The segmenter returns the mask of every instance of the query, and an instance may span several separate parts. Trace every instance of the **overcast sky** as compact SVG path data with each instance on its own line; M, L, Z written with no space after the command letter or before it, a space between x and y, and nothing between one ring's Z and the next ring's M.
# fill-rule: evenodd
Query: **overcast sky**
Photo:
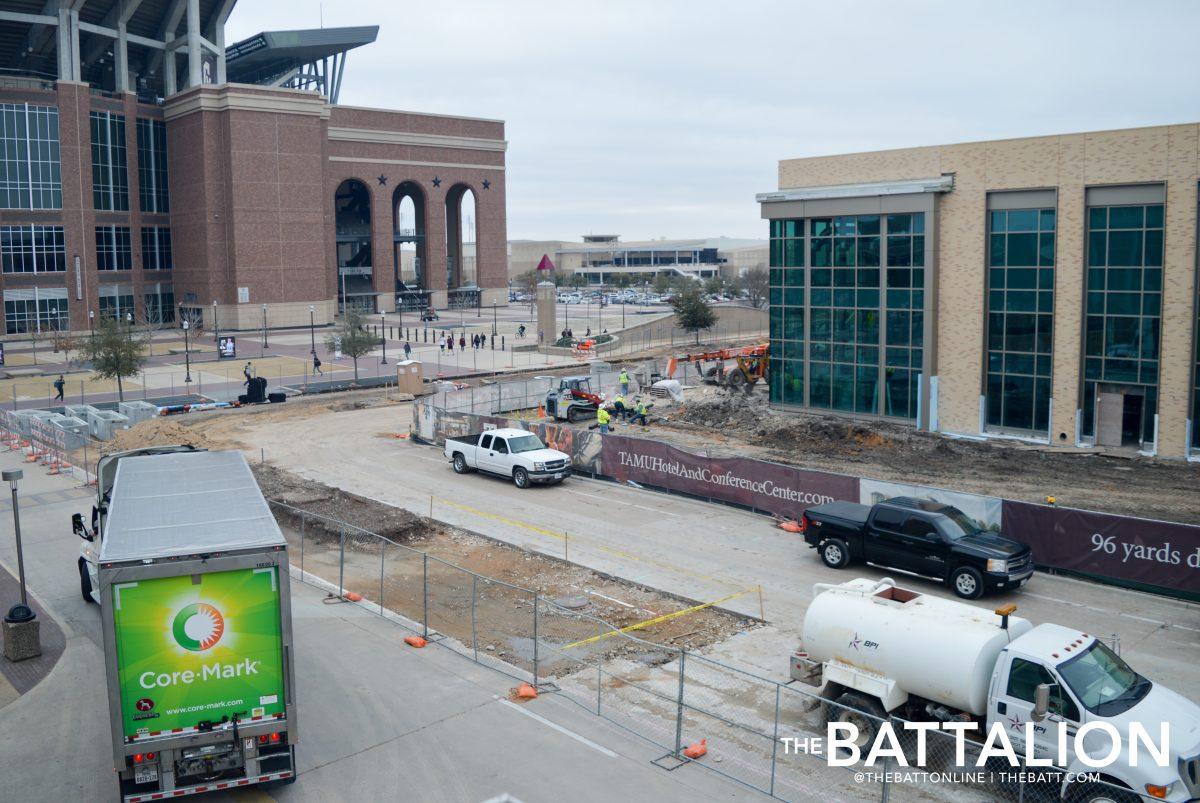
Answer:
M1200 2L1137 2L1024 0L919 2L641 0L542 1L494 0L393 1L239 0L226 34L229 43L261 31L320 26L381 25L378 42L351 53L340 101L350 104L504 119L507 138L508 235L512 239L576 239L584 233L617 233L627 240L657 237L765 237L753 194L777 188L778 159L906 146L1196 121L1200 116Z

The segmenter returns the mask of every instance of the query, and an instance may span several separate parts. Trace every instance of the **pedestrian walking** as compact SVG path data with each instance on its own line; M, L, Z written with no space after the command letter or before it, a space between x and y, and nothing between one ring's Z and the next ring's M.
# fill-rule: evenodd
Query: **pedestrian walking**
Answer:
M460 350L465 351L466 343L464 334L460 334L459 339L459 344Z
M444 352L446 344L445 339L438 337L439 352Z
M314 352L313 357L313 370L314 374L323 374L322 363L318 356Z
M54 400L61 401L65 401L64 396L65 382L64 377L61 373L53 383L56 393Z
M252 364L248 361L244 367L243 372L244 378L245 376L244 386L248 387L249 383L253 376Z
M448 353L452 354L454 349L454 339L452 335L447 335L446 338L447 349Z
M622 368L618 381L621 387L622 394L627 395L629 394L630 378L626 370Z
M411 351L411 344L406 340L403 347L404 352L406 360L410 359Z
M609 434L611 417L606 407L600 406L597 411L597 423L599 427L600 435Z

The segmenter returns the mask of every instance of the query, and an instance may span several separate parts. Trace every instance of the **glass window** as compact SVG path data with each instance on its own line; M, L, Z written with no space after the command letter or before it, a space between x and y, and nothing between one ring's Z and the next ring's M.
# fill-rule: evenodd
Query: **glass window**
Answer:
M1074 722L1079 722L1079 711L1073 700L1062 692L1061 686L1048 669L1041 665L1018 657L1014 657L1009 672L1007 696L1034 704L1037 685L1046 684L1050 686L1050 711Z
M2 103L0 107L0 209L62 209L62 196L59 130L59 115L56 107L40 106L23 103Z
M171 243L171 233L169 227L143 227L141 233L142 259L142 266L144 270L170 270L173 266Z
M489 434L485 434L480 438L479 447L485 449L490 449L493 436Z
M132 270L132 253L129 226L98 226L95 230L97 269L102 271L125 270Z
M143 296L143 302L145 306L145 319L148 324L157 324L172 323L176 320L175 312L174 293L170 285L149 285Z
M170 211L169 206L165 125L163 121L143 118L137 118L137 131L139 194L140 207L142 211L152 213L166 213Z
M61 272L66 271L65 243L63 226L28 225L24 226L0 226L0 263L3 273L32 273Z
M1038 381L1044 381L1049 388L1050 373L1051 325L1054 295L1055 209L1024 209L1005 211L1002 231L992 228L989 235L988 306L987 350L989 355L985 380L985 427L1044 433L1036 424L1049 421L1049 394L1039 396L1035 391ZM989 217L989 223L995 225L998 215L994 211Z
M34 288L25 290L12 290L4 292L7 334L17 334L33 332L69 331L68 303L65 289L46 289Z
M1085 376L1090 382L1085 383L1083 432L1087 437L1095 434L1094 407L1096 381L1142 386L1144 401L1139 422L1134 425L1142 442L1153 439L1153 423L1156 412L1160 317L1161 313L1162 204L1090 207L1088 217L1087 314L1085 324Z
M878 507L874 515L873 525L877 527L899 531L906 515L905 511L884 507Z
M108 211L125 211L129 210L125 120L123 115L110 112L92 111L90 114L94 209Z

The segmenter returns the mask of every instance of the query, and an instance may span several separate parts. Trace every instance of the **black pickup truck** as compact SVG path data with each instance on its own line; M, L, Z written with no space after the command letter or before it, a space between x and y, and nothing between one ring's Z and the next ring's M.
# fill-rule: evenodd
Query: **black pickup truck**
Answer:
M931 501L905 497L898 497L870 506L838 501L809 508L803 515L800 527L807 544L817 550L826 566L841 569L855 560L945 582L961 598L974 599L987 592L1019 588L1033 573L1032 553L1027 545L1001 535L982 530L967 516L955 507Z

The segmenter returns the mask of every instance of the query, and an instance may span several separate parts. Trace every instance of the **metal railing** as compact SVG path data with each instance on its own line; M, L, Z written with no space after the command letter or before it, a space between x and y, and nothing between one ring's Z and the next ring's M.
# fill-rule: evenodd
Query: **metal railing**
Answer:
M523 587L482 574L349 523L272 500L272 509L285 535L301 581L359 605L436 644L547 693L554 693L636 736L656 748L653 763L669 771L690 763L782 800L1003 801L1045 803L1059 801L1059 786L1041 769L974 767L981 746L969 741L963 764L956 764L954 741L947 732L929 733L926 768L905 770L893 758L874 766L831 766L825 757L792 750L796 740L824 738L829 720L850 720L875 730L884 720L858 707L822 698L809 688L773 680L680 647L636 636L617 625ZM1110 789L1115 800L1138 800L1137 794L1090 781L1096 790ZM686 748L704 739L708 754L696 762L684 755ZM915 765L915 743L901 735L901 745ZM898 735L904 733L902 720L891 720Z

